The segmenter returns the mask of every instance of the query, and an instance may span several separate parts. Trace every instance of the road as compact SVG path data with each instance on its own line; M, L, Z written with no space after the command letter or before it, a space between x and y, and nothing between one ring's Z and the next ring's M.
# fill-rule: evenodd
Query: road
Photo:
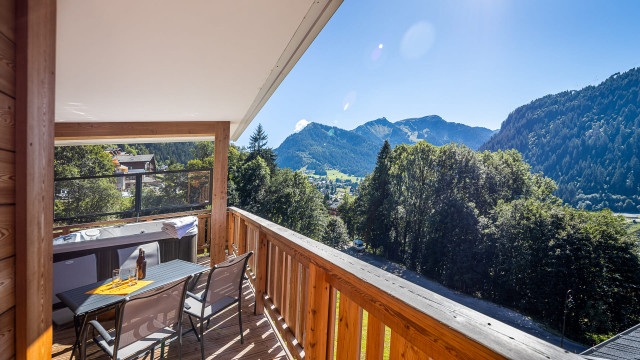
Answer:
M343 251L361 260L413 283L488 316L498 320L531 335L560 347L561 337L544 330L542 326L531 319L515 311L485 300L479 299L450 289L413 271L409 270L402 266L387 260L382 257L369 254L358 254L354 248L349 248ZM564 339L564 348L572 352L580 353L588 348L572 341Z

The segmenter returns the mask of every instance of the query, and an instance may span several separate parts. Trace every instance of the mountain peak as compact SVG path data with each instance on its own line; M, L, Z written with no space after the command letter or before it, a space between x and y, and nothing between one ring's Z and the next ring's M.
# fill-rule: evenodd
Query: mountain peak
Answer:
M312 122L301 131L290 135L276 150L279 165L297 170L305 167L309 170L324 169L334 169L358 176L363 176L370 172L375 167L376 155L385 140L389 140L392 146L403 144L413 144L419 141L424 140L438 146L453 142L462 143L475 150L492 135L493 131L483 128L473 128L465 125L446 122L438 115L430 115L424 117L401 120L394 123L383 117L365 123L350 131L336 127Z

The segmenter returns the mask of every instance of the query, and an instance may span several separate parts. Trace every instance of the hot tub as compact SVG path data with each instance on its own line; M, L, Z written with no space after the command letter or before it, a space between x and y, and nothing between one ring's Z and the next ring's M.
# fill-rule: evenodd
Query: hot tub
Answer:
M53 246L53 261L57 262L91 254L96 255L99 280L110 278L112 270L119 267L117 250L156 241L159 243L161 263L176 259L180 259L191 262L196 262L197 240L197 226L192 230L188 231L183 237L179 239L172 237L162 230L163 220L154 221L119 225L87 230L55 238Z

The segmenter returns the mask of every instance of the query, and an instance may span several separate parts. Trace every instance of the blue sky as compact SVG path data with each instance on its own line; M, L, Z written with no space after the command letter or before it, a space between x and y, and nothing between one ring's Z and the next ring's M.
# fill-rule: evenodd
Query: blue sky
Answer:
M240 138L237 145L245 145L258 123L262 123L269 137L269 145L275 148L300 125L308 121L351 129L367 121L383 117L393 122L411 117L438 115L449 121L497 129L512 110L544 95L597 84L614 73L640 66L640 0L634 0L427 0L346 0Z

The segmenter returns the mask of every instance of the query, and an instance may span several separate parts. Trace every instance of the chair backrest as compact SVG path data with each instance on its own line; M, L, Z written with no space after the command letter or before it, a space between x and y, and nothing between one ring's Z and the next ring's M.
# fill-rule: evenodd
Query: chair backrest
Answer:
M97 276L97 264L95 254L84 256L54 263L53 266L53 304L59 303L61 300L55 295L57 294L75 288L93 283L98 281Z
M205 291L206 292L205 307L213 304L224 298L228 298L239 299L241 292L244 273L249 257L253 254L252 250L251 252L229 259L221 263L215 265L210 272Z
M118 254L120 269L130 269L136 267L136 262L139 252L138 248L142 248L145 252L145 258L147 262L147 267L154 266L160 264L160 248L158 242L153 242L145 244L122 249L118 249Z
M134 296L125 298L122 304L116 333L114 358L117 358L117 350L125 347L167 327L176 326L182 321L182 316L187 286L192 276L189 276L182 279L172 282L149 291L138 294Z

